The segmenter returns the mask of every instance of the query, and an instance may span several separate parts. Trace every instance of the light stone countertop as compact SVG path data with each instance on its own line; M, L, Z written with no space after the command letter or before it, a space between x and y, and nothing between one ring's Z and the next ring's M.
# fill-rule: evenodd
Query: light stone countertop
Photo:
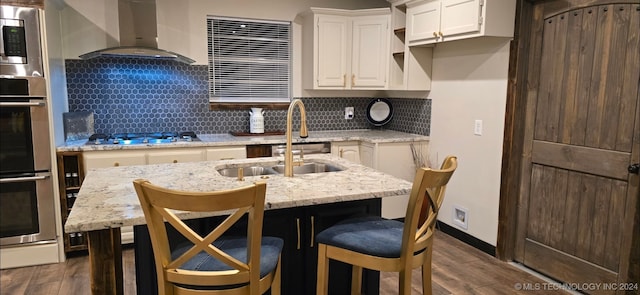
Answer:
M113 145L84 145L88 140L81 140L72 142L68 142L64 145L57 147L57 152L74 151L123 150L169 148L206 147L241 145L268 144L278 144L287 142L285 135L269 136L234 136L230 134L198 134L201 141L189 142L179 142L160 144ZM306 142L330 142L359 141L373 143L405 142L418 141L429 141L428 136L389 130L377 130L367 129L365 130L344 130L322 131L309 131L309 136L306 138L300 138L297 130L293 135L293 142L297 143Z
M216 171L220 168L246 166L256 163L260 165L273 165L283 158L259 158L148 165L91 169L87 174L65 225L65 232L89 231L145 224L144 216L132 183L135 179L144 178L155 184L176 190L200 191L225 190L247 185L256 181L267 181L267 186L265 210L295 207L354 200L360 200L410 194L411 183L376 170L327 154L305 155L305 162L313 161L333 164L345 169L339 172L318 173L299 175L289 178L279 174L269 175L266 180L258 176L245 177L245 181L239 181L234 177L223 177ZM212 213L189 213L187 218L209 217Z

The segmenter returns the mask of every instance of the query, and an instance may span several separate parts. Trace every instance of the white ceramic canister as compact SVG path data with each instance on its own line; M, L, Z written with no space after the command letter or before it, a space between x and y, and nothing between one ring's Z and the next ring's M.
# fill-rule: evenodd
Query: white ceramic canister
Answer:
M264 111L260 108L251 108L251 111L249 111L250 117L250 133L264 133Z

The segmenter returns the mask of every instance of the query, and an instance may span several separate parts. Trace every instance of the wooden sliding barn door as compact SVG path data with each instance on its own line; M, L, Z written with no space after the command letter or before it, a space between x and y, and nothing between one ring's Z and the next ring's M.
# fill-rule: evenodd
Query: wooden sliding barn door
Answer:
M515 258L525 265L559 281L578 284L604 283L596 288L590 287L582 292L596 294L613 294L618 285L604 285L627 280L632 241L636 212L638 208L639 184L638 176L630 171L639 160L640 125L639 121L640 107L640 5L637 1L620 4L607 4L603 1L563 1L542 1L534 8L526 93L528 104L524 151L525 160L523 164ZM573 7L557 8L568 3L580 3Z

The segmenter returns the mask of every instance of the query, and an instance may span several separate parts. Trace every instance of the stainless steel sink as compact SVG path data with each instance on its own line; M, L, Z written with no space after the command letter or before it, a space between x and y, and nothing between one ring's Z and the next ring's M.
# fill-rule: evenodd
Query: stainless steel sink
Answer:
M270 167L254 166L250 167L241 167L227 168L219 169L218 171L222 176L233 177L237 177L239 168L243 168L243 176L251 176L270 175L279 173Z
M241 167L230 167L222 168L217 170L222 176L231 177L237 177L239 168L243 168L243 176L257 176L279 174L283 174L285 169L284 164L276 164L275 166L273 162L266 164L265 162L264 166L255 166ZM307 162L300 166L294 166L293 169L294 174L300 174L319 173L343 171L343 168L331 164L318 162Z
M327 172L336 172L344 170L334 165L324 163L312 162L310 163L306 163L302 165L298 166L293 166L293 171L294 175L297 174L322 173ZM272 168L279 173L284 173L285 169L285 165L277 165Z

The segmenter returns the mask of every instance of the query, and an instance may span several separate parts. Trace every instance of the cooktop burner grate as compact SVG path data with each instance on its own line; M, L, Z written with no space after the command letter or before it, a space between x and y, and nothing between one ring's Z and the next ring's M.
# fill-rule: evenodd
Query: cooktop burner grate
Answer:
M115 133L110 135L104 134L92 134L87 142L87 145L120 145L143 144L159 144L177 142L182 142L199 141L195 132L189 131L184 132L163 132L141 133Z

